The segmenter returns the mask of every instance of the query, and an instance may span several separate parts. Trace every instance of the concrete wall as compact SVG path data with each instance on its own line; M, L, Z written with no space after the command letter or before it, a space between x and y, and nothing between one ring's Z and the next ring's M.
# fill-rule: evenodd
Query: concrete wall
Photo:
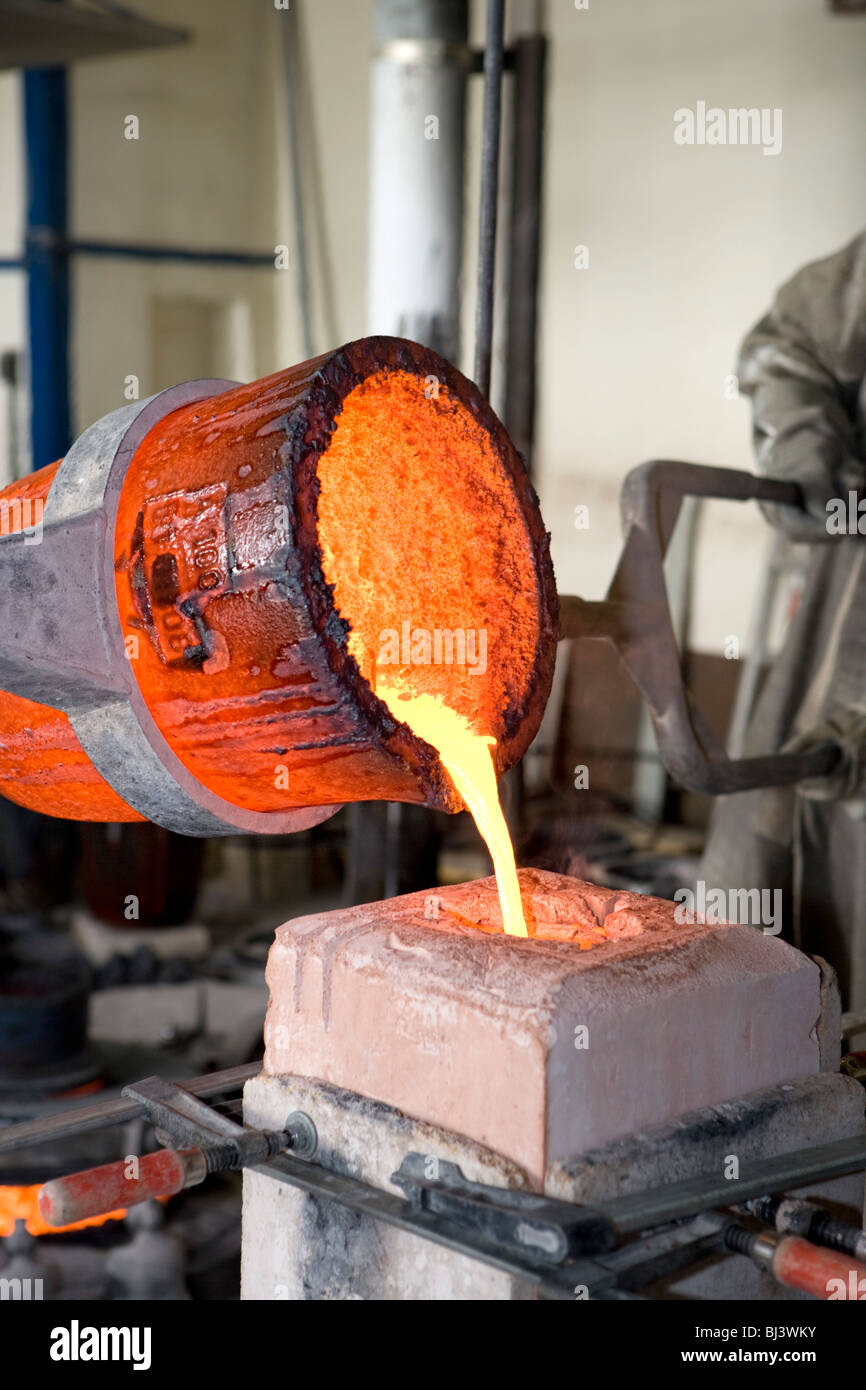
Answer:
M618 546L617 493L622 476L635 463L660 455L751 468L749 413L745 402L724 395L741 337L770 301L774 288L803 262L836 249L866 225L866 185L859 175L866 153L866 19L831 17L823 0L654 0L590 0L589 10L577 11L571 0L552 0L553 96L549 133L542 347L541 488L561 587L593 598L603 594ZM750 600L768 533L753 511L729 504L707 508L702 527L692 641L698 648L719 651L727 633L745 638ZM753 147L680 147L673 142L673 112L703 99L710 106L783 108L783 150L774 158ZM590 530L576 532L571 518L575 504L590 505ZM589 246L590 269L573 269L575 244Z
M573 0L548 0L552 55L542 312L539 479L561 590L602 595L620 547L616 500L623 475L635 463L659 454L750 467L748 410L724 391L742 334L768 304L775 286L804 261L837 248L866 222L864 182L866 19L830 17L822 0L606 0L576 10ZM83 236L264 249L293 241L279 67L279 13L269 0L137 0L143 13L193 29L196 42L183 48L78 65L73 80L73 229ZM78 426L122 402L124 377L137 374L143 395L181 368L245 376L264 373L301 356L293 273L86 260L75 271L74 398ZM368 109L366 61L371 41L372 0L307 0L303 5L310 57L308 78L321 152L320 170L332 255L336 325L316 324L319 347L363 333ZM713 506L703 520L692 642L716 651L729 633L745 638L751 597L768 533L756 517L731 506ZM753 147L681 147L673 141L673 112L697 103L783 109L783 151L774 158ZM0 76L0 255L15 250L21 217L17 76ZM0 276L0 347L24 341L19 276ZM470 197L465 322L471 326L475 198ZM472 97L470 170L476 170L479 93ZM123 140L126 115L140 117L140 141ZM576 505L590 506L590 530L573 529ZM589 247L589 269L574 269L575 245ZM484 9L476 2L472 30L480 37ZM462 366L471 361L468 332Z
M144 8L152 18L191 29L192 43L143 55L82 63L72 71L72 226L77 237L172 244L199 250L223 248L264 251L287 239L277 213L273 178L276 124L272 105L278 16L272 7L217 0L177 5L170 0L148 0ZM76 260L74 282L75 419L79 427L123 402L124 378L138 375L142 396L171 383L179 369L183 375L253 376L274 369L274 269L255 270L83 257ZM139 118L139 139L124 139L125 119L131 114Z

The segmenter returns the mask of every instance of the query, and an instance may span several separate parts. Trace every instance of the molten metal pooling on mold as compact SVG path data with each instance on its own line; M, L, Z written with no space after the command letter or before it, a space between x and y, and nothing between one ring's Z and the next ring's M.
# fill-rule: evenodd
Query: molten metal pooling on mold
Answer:
M375 692L388 706L394 716L407 724L420 737L435 747L487 845L493 861L504 931L509 935L528 936L521 898L512 844L499 799L495 771L491 751L497 741L493 737L477 734L463 718L441 700L427 694L413 695L379 680Z

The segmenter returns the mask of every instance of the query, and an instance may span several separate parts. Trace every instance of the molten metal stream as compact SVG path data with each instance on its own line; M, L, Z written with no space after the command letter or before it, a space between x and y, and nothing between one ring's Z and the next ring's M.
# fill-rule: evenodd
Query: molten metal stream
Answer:
M330 442L318 465L317 521L323 571L347 631L347 649L374 692L396 719L436 752L457 793L473 817L492 855L505 933L527 936L511 841L498 798L497 775L507 764L504 711L521 699L536 655L539 574L528 541L526 525L505 460L475 406L468 408L445 381L404 371L377 372L346 395Z
M420 737L436 749L487 845L492 857L505 933L518 936L528 936L512 844L500 803L491 749L497 744L494 737L477 734L465 719L440 699L428 694L413 695L396 686L384 683L380 677L376 686L376 695L386 703L394 716L407 724Z

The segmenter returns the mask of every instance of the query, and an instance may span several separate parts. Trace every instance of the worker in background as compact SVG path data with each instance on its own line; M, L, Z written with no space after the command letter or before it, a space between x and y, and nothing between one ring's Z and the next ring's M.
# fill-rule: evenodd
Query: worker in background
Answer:
M845 1008L866 1010L866 500L861 514L862 532L857 532L857 499L866 495L866 234L838 253L802 268L780 291L773 307L743 343L738 373L741 393L752 398L758 472L800 484L806 510L766 505L766 518L794 540L809 543L807 580L799 607L758 702L747 739L745 755L802 747L829 736L841 743L844 755L831 777L795 788L770 789L719 798L700 874L708 888L782 888L787 940L827 958L839 973ZM848 529L838 535L842 516Z

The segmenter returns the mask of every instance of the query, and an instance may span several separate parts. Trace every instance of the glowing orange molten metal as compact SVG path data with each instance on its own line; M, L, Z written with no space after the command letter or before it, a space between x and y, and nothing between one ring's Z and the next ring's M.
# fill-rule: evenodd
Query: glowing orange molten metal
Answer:
M0 1237L8 1236L13 1232L16 1221L24 1219L29 1233L35 1236L78 1230L88 1227L101 1225L108 1221L123 1219L127 1213L123 1210L118 1210L58 1228L48 1225L39 1213L37 1200L41 1184L23 1186L0 1186Z
M405 373L382 374L369 379L347 396L334 438L320 465L318 509L324 568L341 614L351 625L348 647L368 681L396 718L436 750L491 851L506 933L527 936L512 846L496 790L495 731L503 729L508 701L507 682L530 679L536 640L537 582L533 567L526 564L526 540L516 499L484 427L444 387ZM388 488L371 488L371 478L385 476Z
M492 857L505 934L528 936L528 930L522 904L513 848L499 799L491 750L495 745L496 739L475 732L467 722L444 702L430 695L414 695L399 686L386 686L381 681L376 690L397 718L401 718L421 737L435 747L487 845Z
M118 484L114 533L106 538L117 606L107 624L120 672L157 759L210 796L263 821L252 828L280 832L284 813L363 800L403 801L455 812L472 800L458 767L465 759L431 723L431 710L474 736L484 758L470 780L502 774L520 758L538 729L552 677L557 631L556 596L548 540L523 463L478 389L435 353L405 340L369 337L265 379L172 408L136 443ZM0 690L0 794L49 814L92 820L139 820L142 815L98 772L61 710ZM53 465L0 495L46 502L46 535L51 535ZM503 886L510 875L508 852L491 838L505 829L488 785L486 828ZM525 930L512 897L508 930ZM426 700L411 710L404 697ZM136 789L117 777L126 796Z

